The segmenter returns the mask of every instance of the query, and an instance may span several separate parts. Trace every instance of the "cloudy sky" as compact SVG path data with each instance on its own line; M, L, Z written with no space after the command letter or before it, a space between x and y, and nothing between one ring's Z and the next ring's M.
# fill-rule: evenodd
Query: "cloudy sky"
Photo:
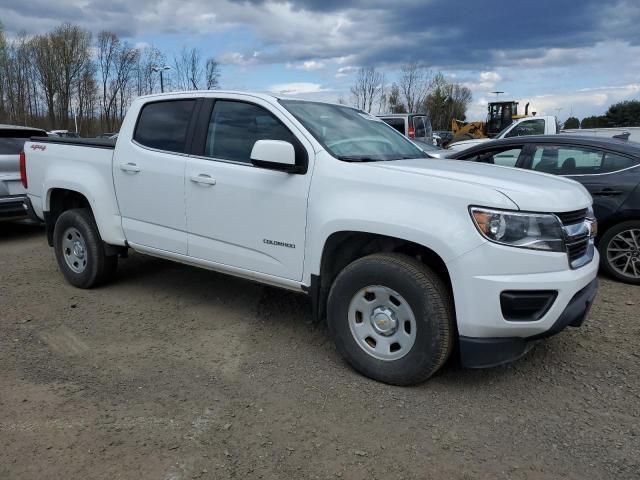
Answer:
M78 23L95 33L104 29L114 31L134 44L152 44L169 54L183 46L200 48L206 56L214 55L223 66L221 79L223 88L283 92L309 98L335 101L341 95L346 97L357 67L373 65L384 72L389 82L397 79L400 64L416 60L471 88L475 97L469 117L482 119L492 90L506 91L504 96L532 104L539 113L583 116L603 113L611 103L624 99L640 99L640 0L540 0L523 2L511 0L452 1L438 0L297 0L0 0L0 20L10 35L24 29L28 33L42 33L63 22Z

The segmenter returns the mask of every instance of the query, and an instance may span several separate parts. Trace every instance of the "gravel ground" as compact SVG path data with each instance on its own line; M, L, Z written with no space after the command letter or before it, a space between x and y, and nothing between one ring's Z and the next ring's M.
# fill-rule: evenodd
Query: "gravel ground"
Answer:
M465 370L452 361L435 377L419 387L399 388L377 383L355 373L338 357L324 327L310 325L310 305L305 297L202 270L135 254L121 263L116 283L91 291L75 289L63 281L41 229L32 226L2 224L0 230L0 479L222 479L226 478L465 479L640 479L640 288L604 280L587 324L549 339L513 365L481 371Z

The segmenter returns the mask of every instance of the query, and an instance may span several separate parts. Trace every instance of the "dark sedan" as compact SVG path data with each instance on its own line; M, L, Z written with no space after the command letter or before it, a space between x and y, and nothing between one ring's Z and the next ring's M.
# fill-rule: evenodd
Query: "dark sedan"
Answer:
M601 267L611 276L626 283L640 284L640 144L607 138L564 134L556 135L516 137L487 142L452 155L448 158L488 163L510 167L514 167L568 177L581 183L591 194L594 200L594 212L599 224L598 246L601 256Z

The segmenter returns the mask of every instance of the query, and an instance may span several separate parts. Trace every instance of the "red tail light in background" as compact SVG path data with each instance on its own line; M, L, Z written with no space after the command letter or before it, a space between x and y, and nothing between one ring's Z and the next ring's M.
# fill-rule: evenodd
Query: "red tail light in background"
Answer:
M27 187L26 160L26 156L24 151L22 151L19 156L19 166L21 182L24 188L26 189Z
M408 132L408 136L410 139L414 139L415 137L415 131L413 123L409 120Z

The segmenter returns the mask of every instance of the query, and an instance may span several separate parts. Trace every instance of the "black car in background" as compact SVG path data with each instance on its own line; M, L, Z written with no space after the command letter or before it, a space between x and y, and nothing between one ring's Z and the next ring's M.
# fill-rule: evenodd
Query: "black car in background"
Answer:
M602 269L611 276L627 283L640 284L640 144L614 139L564 134L556 135L516 137L486 142L454 154L448 158L454 159L481 162L505 166L529 169L535 171L564 176L579 182L591 193L594 201L594 212L598 222L598 233L597 244L600 252Z

